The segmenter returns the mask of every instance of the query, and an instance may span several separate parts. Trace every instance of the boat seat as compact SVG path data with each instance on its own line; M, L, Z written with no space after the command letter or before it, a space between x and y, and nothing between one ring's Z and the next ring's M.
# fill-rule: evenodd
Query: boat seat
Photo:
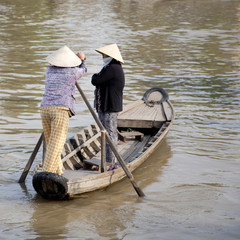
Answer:
M87 159L83 160L84 163L89 165L92 166L101 166L101 159L95 158L90 158L92 159ZM110 165L111 165L111 163L107 163L106 161L107 166Z
M119 132L118 130L118 139L124 142L126 142L128 137L129 138L135 137L136 140L141 141L143 140L144 134L140 132L136 131L130 132Z

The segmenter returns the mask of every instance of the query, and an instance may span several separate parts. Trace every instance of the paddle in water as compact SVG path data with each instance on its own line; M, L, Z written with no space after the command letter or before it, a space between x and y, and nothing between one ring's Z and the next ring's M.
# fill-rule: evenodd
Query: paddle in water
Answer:
M18 182L19 183L20 183L24 182L31 167L33 162L40 147L42 143L44 137L44 133L42 133L32 153L29 159L21 176Z

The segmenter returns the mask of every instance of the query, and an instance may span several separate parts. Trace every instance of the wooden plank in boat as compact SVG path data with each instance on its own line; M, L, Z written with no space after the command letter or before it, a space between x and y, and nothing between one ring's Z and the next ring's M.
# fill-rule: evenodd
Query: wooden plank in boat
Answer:
M163 102L163 105L167 119L167 121L171 121L173 117L173 112L171 108L171 107L168 102Z
M147 142L149 138L149 136L148 136L144 137L144 138L142 142L136 141L132 142L132 143L129 147L124 150L126 151L122 151L122 156L125 162L128 163L132 161L134 157L135 158L136 157L138 153L142 151Z
M101 166L101 159L96 158L92 158L90 159L86 159L85 158L84 163L88 164L92 166ZM108 165L112 165L110 163L106 163Z
M97 124L91 124L91 127L94 134L97 134L100 130L100 129Z
M118 137L121 141L126 142L128 137L129 138L135 137L136 140L141 141L143 140L144 135L143 133L134 131L135 132L118 132Z
M143 103L144 104L138 105L135 109L134 107L129 109L129 110L121 112L118 117L118 127L142 128L149 128L156 127L156 128L160 127L162 123L166 121L166 118L161 105L160 104L156 104L152 107L148 106L147 105ZM169 119L171 119L170 114L170 110L171 110L168 105L168 103L164 103L164 109Z
M81 178L90 175L88 176L99 174L99 172L98 171L84 170L81 169L76 171L68 170L64 170L64 172L63 176L70 180L77 179L78 181L80 177Z
M146 144L149 138L149 136L146 137L145 136L142 142L134 140L127 141L125 144L121 145L118 146L118 151L126 163L129 163L130 160L132 160L132 158L136 157L137 154L143 150L143 148ZM90 159L86 159L85 158L84 163L88 164L92 166L99 166L101 165L100 154L97 154L96 157Z
M63 163L64 170L69 169L70 170L74 170L75 169L71 161L70 160L69 158L68 160L67 160L64 162Z
M77 133L76 136L80 144L82 144L87 141L84 131Z
M136 101L123 106L123 110L120 114L124 112L129 111L131 109L135 108L140 105L144 104L144 101L142 100L138 100Z
M89 140L88 140L76 148L65 156L62 159L63 162L67 160L67 159L71 157L79 151L83 150L83 148L88 146L89 144L90 146L91 141L94 141L101 136L101 135L100 131L99 133L95 135Z
M94 141L90 143L91 147L93 148L96 153L100 151L101 149L101 143L100 145L99 141Z

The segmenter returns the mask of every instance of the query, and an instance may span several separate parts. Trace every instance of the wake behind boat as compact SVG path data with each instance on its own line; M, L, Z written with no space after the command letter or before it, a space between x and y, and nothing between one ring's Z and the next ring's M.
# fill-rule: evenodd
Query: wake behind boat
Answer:
M64 172L63 176L48 172L42 172L42 165L40 162L35 168L35 173L33 177L33 185L36 192L46 199L68 199L81 194L91 192L108 187L110 185L123 179L126 175L122 167L117 168L108 172L103 166L104 161L100 158L104 156L101 150L103 146L101 139L102 132L97 124L93 124L78 132L72 137L66 141L62 154L62 159L64 168ZM160 88L152 88L145 93L142 99L136 101L125 106L123 110L118 117L118 133L121 144L118 145L118 151L125 163L128 169L132 172L142 164L159 145L165 137L172 126L174 119L174 111L172 105L168 99L168 95L164 89Z

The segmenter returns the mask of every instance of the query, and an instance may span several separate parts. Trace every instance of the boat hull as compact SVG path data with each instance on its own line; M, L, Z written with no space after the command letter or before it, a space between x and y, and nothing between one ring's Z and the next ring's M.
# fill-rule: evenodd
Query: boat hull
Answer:
M101 165L93 161L95 157L100 155L101 151L101 132L97 125L93 125L86 127L66 142L62 156L63 165L65 169L63 177L56 174L41 171L40 163L36 168L36 173L33 177L33 185L36 192L46 199L69 199L82 194L87 193L106 188L114 183L121 181L126 175L123 168L119 167L111 171L100 172ZM127 136L119 151L131 173L140 166L151 155L164 139L171 128L174 120L174 111L167 94L163 92L164 98L160 99L157 104L149 103L139 100L132 104L128 105L124 108L123 112L119 114L119 132L129 127L138 131L140 132L125 132L119 133ZM147 112L144 117L137 118L140 112Z

